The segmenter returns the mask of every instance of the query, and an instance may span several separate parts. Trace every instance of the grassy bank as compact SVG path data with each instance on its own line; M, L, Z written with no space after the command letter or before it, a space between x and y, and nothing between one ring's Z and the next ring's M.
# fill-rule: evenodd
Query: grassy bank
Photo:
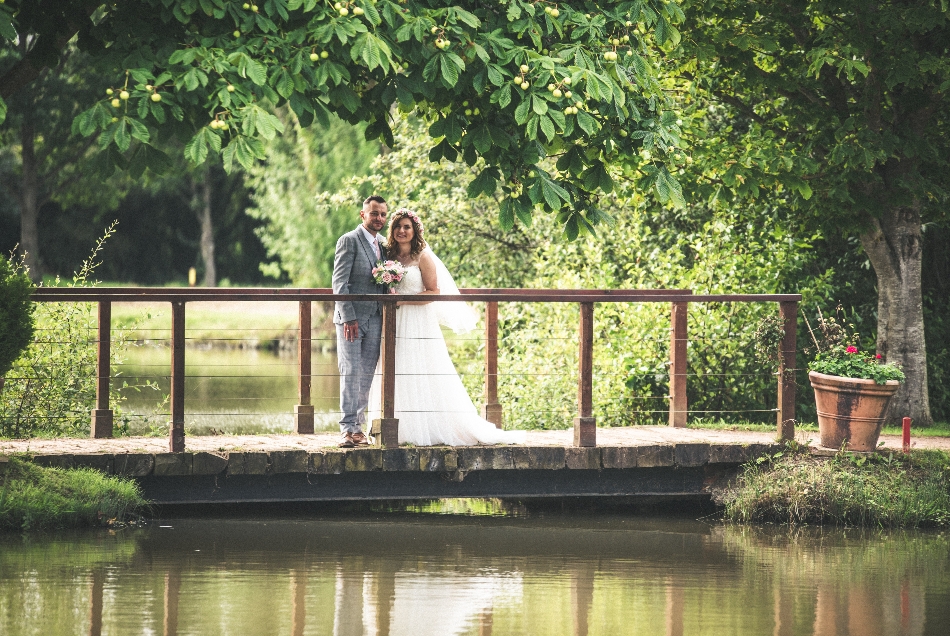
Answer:
M918 450L908 454L878 453L871 455L840 453L831 458L820 458L803 451L795 452L790 450L746 465L736 484L717 499L725 505L725 517L735 522L802 524L878 527L950 527L950 454L937 450Z
M137 484L129 480L106 476L92 469L62 469L41 467L15 457L0 462L0 530L25 530L102 526L130 518L146 505L146 501L142 498Z

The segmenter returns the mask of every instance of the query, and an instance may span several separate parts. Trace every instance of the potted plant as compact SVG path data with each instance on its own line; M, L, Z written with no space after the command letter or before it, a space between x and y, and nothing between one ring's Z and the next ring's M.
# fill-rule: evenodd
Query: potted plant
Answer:
M845 330L834 321L828 321L819 317L819 327L824 337L824 346L820 346L809 324L809 328L818 353L809 367L809 379L814 390L821 446L840 449L844 444L847 450L868 452L875 450L890 400L904 379L904 374L897 364L884 363L880 354L873 355L859 351L857 333L847 337Z

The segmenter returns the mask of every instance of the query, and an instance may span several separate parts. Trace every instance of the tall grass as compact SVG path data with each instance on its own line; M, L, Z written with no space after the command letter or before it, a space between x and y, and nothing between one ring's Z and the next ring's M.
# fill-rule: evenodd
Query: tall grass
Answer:
M937 450L917 450L906 456L895 453L866 455L840 453L832 458L817 458L804 453L784 452L746 464L735 486L721 496L726 518L738 522L754 523L773 522L789 524L820 524L873 527L950 527L950 454Z
M148 503L142 498L138 485L131 480L106 476L93 469L62 469L41 467L16 458L10 458L3 473L0 473L0 530L29 530L107 525L111 522L125 520L139 512Z

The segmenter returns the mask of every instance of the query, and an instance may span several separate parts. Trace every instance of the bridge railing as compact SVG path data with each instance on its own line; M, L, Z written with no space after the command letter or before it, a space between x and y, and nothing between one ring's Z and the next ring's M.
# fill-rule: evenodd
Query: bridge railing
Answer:
M383 303L381 420L375 426L384 447L398 446L398 421L395 417L395 342L397 301L433 300L433 296L387 295L334 295L330 289L256 288L40 288L31 297L38 302L81 302L98 304L97 340L96 403L91 415L91 437L107 438L113 435L113 413L109 403L112 302L169 302L172 309L171 332L169 450L176 453L185 450L185 309L188 302L227 301L298 301L298 403L294 408L294 431L300 434L314 433L314 408L311 402L312 302L378 301ZM665 303L671 306L669 393L669 426L685 428L687 420L687 382L688 304L693 303L777 303L785 334L779 347L777 430L780 439L793 439L795 418L795 361L798 294L750 294L698 295L686 290L615 290L463 289L459 296L440 296L437 302L482 302L486 303L483 417L501 427L504 411L498 397L498 303L575 303L579 305L577 414L574 419L574 446L596 446L596 421L593 411L593 390L594 312L596 303Z

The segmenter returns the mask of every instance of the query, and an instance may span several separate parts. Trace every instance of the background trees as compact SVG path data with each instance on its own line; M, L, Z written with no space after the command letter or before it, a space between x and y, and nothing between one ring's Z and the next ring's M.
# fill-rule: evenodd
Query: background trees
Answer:
M696 145L696 155L704 160L694 194L723 198L735 204L767 194L796 212L802 226L820 227L827 236L857 237L877 277L877 349L887 360L904 365L908 380L892 403L892 418L907 415L924 424L930 422L922 289L923 229L928 223L945 222L950 184L950 129L950 29L946 4L931 1L883 3L868 2L692 0L684 3L683 41L673 55L698 122L710 121L703 109L719 109L722 122L706 129L705 139Z

